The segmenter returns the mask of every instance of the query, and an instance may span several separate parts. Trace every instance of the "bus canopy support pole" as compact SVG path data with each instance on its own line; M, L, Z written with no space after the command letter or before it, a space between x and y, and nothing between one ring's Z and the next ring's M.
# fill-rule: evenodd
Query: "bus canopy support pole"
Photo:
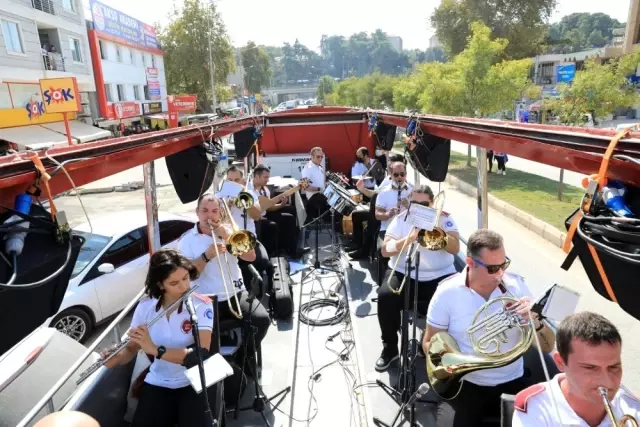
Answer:
M488 228L488 187L487 164L487 160L486 149L480 147L476 147L477 166L476 164L477 172L477 199L478 216L477 218L478 222L477 229Z
M156 187L154 161L143 164L145 200L147 219L147 228L149 252L151 255L161 247L160 240L158 218L158 209Z

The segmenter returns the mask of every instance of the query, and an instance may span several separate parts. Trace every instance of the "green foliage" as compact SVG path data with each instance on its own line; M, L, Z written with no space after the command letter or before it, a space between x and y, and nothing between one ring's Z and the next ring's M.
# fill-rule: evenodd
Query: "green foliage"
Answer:
M483 116L502 111L511 107L514 100L520 99L523 94L532 91L532 85L528 78L532 62L528 59L506 61L501 59L508 43L503 39L492 40L490 36L491 30L480 23L473 23L472 34L465 49L451 61L445 63L435 62L420 64L413 73L397 77L376 73L360 78L350 78L339 84L329 98L333 104L375 108L393 107L397 110L419 110L433 114L473 116Z
M490 28L491 36L495 38L504 38L509 40L509 44L504 53L505 57L514 59L531 57L539 53L547 33L546 25L556 5L557 0L512 0L490 1L466 0L443 0L430 17L431 27L435 28L438 40L442 43L444 50L450 57L458 54L465 49L467 39L472 32L471 24L478 21Z
M317 97L317 102L321 104L321 105L325 105L326 101L326 96L330 94L334 91L336 84L334 80L331 76L325 75L320 78L316 95Z
M595 118L602 118L612 113L617 109L631 106L637 104L640 100L636 87L629 82L627 77L634 73L640 61L640 52L636 52L602 63L594 58L586 61L584 69L577 72L571 85L564 84L558 85L561 96L557 99L545 102L545 108L553 111L562 123L573 125L580 124L583 120L584 114L589 113Z
M559 23L550 24L547 43L549 44L548 53L568 53L595 48L603 47L612 41L613 37L613 30L619 28L624 28L625 24L618 21L603 13L573 13L562 18Z
M199 0L185 0L182 8L173 10L169 17L170 21L167 27L158 27L158 38L166 54L164 63L168 94L196 94L198 98L198 103L200 111L210 111L212 97L210 83L209 52L209 37L212 43L213 59L215 66L214 80L219 88L223 89L228 74L235 70L235 61L234 52L229 40L225 27L213 4L209 5L202 5ZM219 99L226 94L216 90Z
M244 84L246 89L253 94L261 92L262 88L269 85L271 76L271 71L269 55L263 48L257 46L253 41L249 41L246 46L241 49L241 59L244 70Z

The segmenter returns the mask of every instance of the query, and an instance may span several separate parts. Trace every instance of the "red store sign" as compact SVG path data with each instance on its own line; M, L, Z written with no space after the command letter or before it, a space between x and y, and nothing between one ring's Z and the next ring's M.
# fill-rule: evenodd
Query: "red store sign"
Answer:
M108 119L124 119L133 117L137 117L141 115L141 111L140 106L137 102L133 101L127 101L123 102L112 103L110 106L111 107L108 111Z
M169 127L172 128L178 127L179 112L195 112L197 108L197 95L187 95L177 96L171 95L167 97L168 109Z

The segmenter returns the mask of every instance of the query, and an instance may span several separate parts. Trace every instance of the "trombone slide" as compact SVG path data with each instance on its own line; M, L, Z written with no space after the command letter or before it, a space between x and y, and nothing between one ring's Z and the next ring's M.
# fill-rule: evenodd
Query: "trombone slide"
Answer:
M217 241L213 227L213 224L209 220L210 229L214 247L216 254L216 258L221 276L230 312L238 319L242 319L243 317L236 291L233 293L233 278L228 260L226 256L226 252L223 254L227 268L227 272L230 284L228 283L225 277L225 270L224 270L217 245ZM231 301L233 298L235 302L235 310ZM229 286L231 286L232 296L230 293Z

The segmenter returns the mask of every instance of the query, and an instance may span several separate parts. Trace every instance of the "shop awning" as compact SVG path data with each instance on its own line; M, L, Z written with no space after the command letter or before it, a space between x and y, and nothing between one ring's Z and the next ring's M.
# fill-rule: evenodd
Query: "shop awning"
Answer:
M0 129L0 139L4 139L17 145L19 151L30 149L36 150L58 145L68 145L64 122L58 122L39 125L35 125ZM74 120L69 122L69 126L74 143L83 143L111 137L111 132Z
M73 119L69 124L71 135L75 142L80 143L84 143L110 137L112 136L111 132L105 130ZM41 125L41 126L66 136L64 122L57 122L55 123L49 123Z

